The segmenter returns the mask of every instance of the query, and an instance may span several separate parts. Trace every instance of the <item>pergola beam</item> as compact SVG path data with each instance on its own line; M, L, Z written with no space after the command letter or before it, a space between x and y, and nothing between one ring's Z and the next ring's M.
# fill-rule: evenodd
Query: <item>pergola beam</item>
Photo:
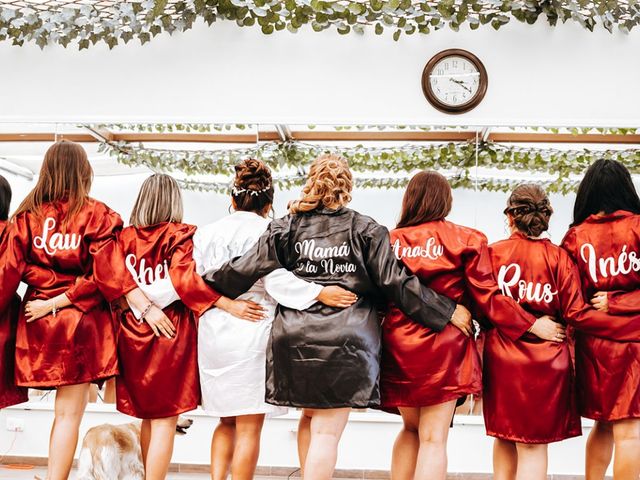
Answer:
M281 133L274 131L260 131L256 134L180 133L114 133L107 130L87 127L90 133L61 133L49 132L27 133L0 133L0 142L52 142L56 140L65 139L82 143L88 143L100 141L117 141L151 143L201 143L254 144L258 141L283 141ZM376 142L452 142L475 141L477 131L342 131L287 131L285 138L291 141L314 141L337 142L347 141ZM640 135L604 134L536 133L504 132L496 132L480 131L480 138L488 141L506 143L616 144L640 144Z

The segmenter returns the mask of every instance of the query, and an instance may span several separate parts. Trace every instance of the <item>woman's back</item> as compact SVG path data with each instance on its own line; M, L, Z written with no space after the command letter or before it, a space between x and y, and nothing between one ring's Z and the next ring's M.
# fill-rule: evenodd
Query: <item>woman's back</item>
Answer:
M115 240L115 235L123 225L119 215L100 202L89 197L73 218L68 218L69 202L65 200L43 204L39 213L27 212L18 215L14 220L13 230L14 240L11 248L15 248L14 255L22 255L25 269L23 281L33 288L50 295L54 295L74 284L77 277L92 271L93 261L91 253L99 248L102 242Z
M558 322L562 321L562 310L561 299L558 294L561 287L560 283L565 276L560 270L565 268L571 261L563 250L548 239L531 239L522 234L516 233L509 238L490 245L490 250L496 278L502 294L514 299L526 310L538 316L545 315L554 316Z
M216 271L225 263L236 257L243 255L253 246L268 227L270 220L251 212L237 211L217 221L197 229L193 239L194 243L194 252L193 256L199 274L206 278ZM275 301L265 293L264 283L261 278L245 293L238 298L252 301L272 303L275 309ZM217 312L222 315L222 311Z
M562 247L569 252L578 266L585 291L589 297L597 291L636 290L640 284L640 215L635 215L626 211L620 210L607 215L591 215L582 223L570 229L563 240Z
M423 283L439 293L444 294L458 303L469 303L464 301L466 297L466 264L477 255L477 251L486 243L486 237L479 231L444 220L437 220L413 226L394 229L390 233L392 249L396 258L400 259Z

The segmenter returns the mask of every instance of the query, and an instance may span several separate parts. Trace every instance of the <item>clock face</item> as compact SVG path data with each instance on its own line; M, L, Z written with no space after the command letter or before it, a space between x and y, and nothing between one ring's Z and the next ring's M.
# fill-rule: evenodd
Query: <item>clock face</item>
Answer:
M464 105L473 99L479 91L480 87L480 73L478 69L469 59L458 56L448 56L438 61L434 66L429 77L429 81L431 89L436 99L446 105L455 106Z
M436 108L446 113L459 114L471 110L481 102L486 92L488 83L486 71L480 60L468 51L456 49L451 49L440 52L431 59L425 67L422 78L422 87L427 100Z

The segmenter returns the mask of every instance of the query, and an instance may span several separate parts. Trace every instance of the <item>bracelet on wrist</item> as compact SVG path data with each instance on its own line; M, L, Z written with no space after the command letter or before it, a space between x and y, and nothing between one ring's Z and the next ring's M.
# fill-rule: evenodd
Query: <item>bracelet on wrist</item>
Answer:
M153 303L149 303L145 308L141 314L140 318L141 322L143 320L145 320L146 315L149 313L153 305Z
M58 310L56 306L55 299L52 299L52 310L51 312L53 317L55 318Z

